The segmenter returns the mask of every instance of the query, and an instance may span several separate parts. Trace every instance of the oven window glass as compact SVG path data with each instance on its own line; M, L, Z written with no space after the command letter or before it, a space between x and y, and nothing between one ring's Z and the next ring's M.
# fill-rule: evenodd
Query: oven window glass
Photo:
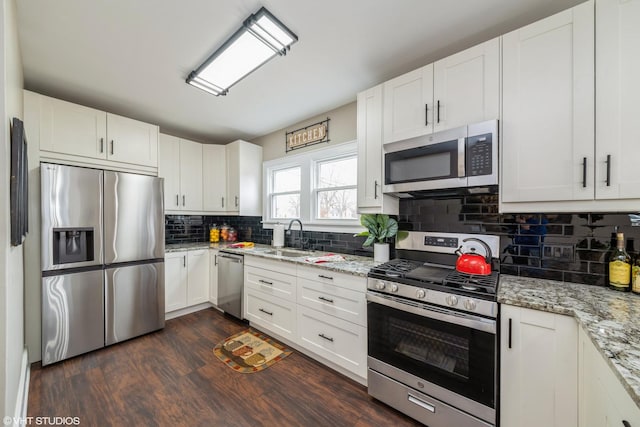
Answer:
M432 319L385 306L377 303L368 302L368 347L370 356L427 381L433 383L495 409L495 394L496 336L490 333L451 323Z
M389 184L430 180L452 178L457 177L458 159L458 144L456 140L389 153L385 154L385 183Z

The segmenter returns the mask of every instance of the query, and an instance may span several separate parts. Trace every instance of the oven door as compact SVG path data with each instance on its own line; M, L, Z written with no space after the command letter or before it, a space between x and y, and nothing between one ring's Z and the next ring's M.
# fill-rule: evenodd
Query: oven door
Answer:
M385 171L383 192L397 195L408 192L425 190L467 187L466 168L466 155L465 155L467 128L463 127L428 136L423 136L384 145L384 167Z
M435 389L453 393L489 408L495 409L496 390L496 323L495 319L488 319L369 291L367 295L368 325L368 356L436 386ZM394 379L404 381L400 377Z

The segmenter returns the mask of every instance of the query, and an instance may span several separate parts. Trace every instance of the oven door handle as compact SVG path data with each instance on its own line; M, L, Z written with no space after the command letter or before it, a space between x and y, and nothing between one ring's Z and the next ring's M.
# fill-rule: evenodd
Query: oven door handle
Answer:
M492 334L496 335L496 320L483 318L440 308L432 307L426 308L424 304L402 302L393 297L375 295L371 292L367 292L366 297L367 301L414 314L428 318L467 327Z

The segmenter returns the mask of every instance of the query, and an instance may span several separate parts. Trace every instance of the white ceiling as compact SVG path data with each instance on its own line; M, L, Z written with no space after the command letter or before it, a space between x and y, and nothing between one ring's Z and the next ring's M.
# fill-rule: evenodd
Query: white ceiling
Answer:
M353 101L357 92L450 54L577 4L580 0L263 0L17 0L19 33L26 89L160 125L162 132L206 142L226 143L238 138L253 139ZM251 13L255 12L263 5L300 37L287 56L277 57L230 89L228 96L215 97L185 84L185 77L232 34Z

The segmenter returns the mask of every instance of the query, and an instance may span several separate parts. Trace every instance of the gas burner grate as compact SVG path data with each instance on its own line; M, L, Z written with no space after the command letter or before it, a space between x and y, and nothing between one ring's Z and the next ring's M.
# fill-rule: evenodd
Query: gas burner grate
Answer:
M413 261L400 259L395 259L380 265L372 268L371 272L385 276L394 278L403 277L409 272L421 265L421 263Z
M494 272L489 275L473 275L456 271L453 271L446 277L444 282L445 286L464 290L472 292L495 294L499 277L498 273Z

